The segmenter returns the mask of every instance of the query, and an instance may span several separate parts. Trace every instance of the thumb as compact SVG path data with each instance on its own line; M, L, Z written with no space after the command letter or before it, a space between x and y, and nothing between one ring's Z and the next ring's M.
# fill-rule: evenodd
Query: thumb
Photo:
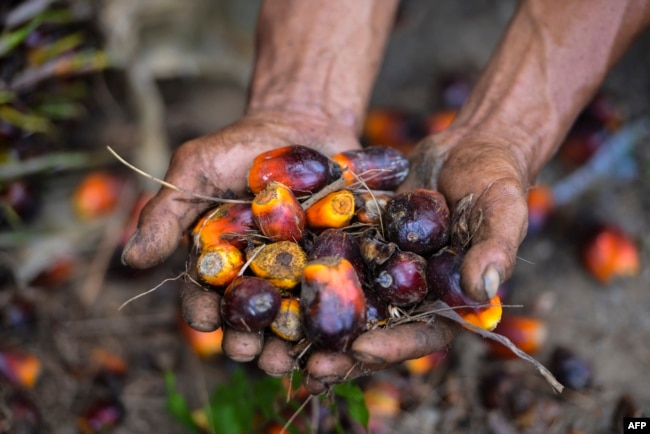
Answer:
M189 143L179 148L174 155L165 179L168 184L178 187L178 190L164 185L157 194L146 204L139 217L138 228L127 244L122 254L122 261L125 265L142 269L151 267L161 263L173 253L179 244L186 229L204 212L215 203L208 199L220 192L203 176L201 171L196 170L197 165L193 164L197 154L193 152L192 147Z

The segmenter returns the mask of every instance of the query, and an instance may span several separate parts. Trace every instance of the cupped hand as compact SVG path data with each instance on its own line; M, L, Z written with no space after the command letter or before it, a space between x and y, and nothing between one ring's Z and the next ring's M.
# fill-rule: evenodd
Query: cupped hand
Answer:
M500 284L510 277L515 265L518 248L525 236L528 224L528 212L526 199L529 182L532 153L526 151L531 143L516 143L503 137L491 135L482 135L480 131L469 131L461 127L453 128L429 137L419 144L411 155L411 172L401 189L425 188L436 189L445 196L452 212L462 198L470 199L468 217L469 247L460 270L462 288L468 296L476 301L485 302L495 295Z
M262 152L291 144L300 144L312 147L329 156L360 147L355 133L350 129L294 113L263 113L246 117L234 124L214 133L185 143L175 152L164 181L179 187L181 192L164 186L141 212L137 231L123 252L123 263L136 268L147 268L162 262L175 251L184 234L213 203L185 192L214 197L230 191L240 196L246 192L246 175L254 157ZM418 326L388 331L378 337L374 332L365 333L355 341L352 352L335 354L323 352L315 352L306 363L306 386L314 393L321 393L327 386L368 373L435 350L445 345L451 338L449 330L442 325L437 333L423 333L419 328L438 330L437 326ZM259 367L270 375L281 376L291 372L296 366L289 343L278 338L234 330L224 326L223 348L226 355L236 361L247 362L257 358ZM181 304L184 320L192 327L201 331L210 331L222 326L220 315L221 296L218 292L206 290L196 282L196 276L191 262L197 258L190 253L189 279L184 282L181 291ZM391 341L400 342L397 346L390 345ZM401 343L408 336L408 342Z
M465 292L475 301L486 301L495 294L500 284L510 276L514 267L518 247L527 230L527 213L526 196L528 181L526 143L520 147L512 141L493 136L484 136L477 132L459 128L453 129L423 139L410 155L411 167L409 176L399 190L407 191L419 188L437 189L443 194L452 210L462 198L472 197L468 214L470 245L461 268L461 284ZM411 323L364 333L353 342L349 352L336 354L316 352L306 364L306 387L313 393L322 393L329 385L371 373L447 347L461 327L443 318L435 317L431 323Z

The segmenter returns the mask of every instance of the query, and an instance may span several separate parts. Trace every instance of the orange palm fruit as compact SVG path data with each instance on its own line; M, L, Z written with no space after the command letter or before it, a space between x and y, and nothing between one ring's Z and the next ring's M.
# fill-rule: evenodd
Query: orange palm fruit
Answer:
M23 351L5 350L0 353L0 374L13 384L28 388L33 388L40 376L42 368L40 359L33 354Z
M641 267L639 251L633 239L626 233L622 229L610 226L602 226L588 237L581 250L582 262L589 273L602 284L609 284L614 278L634 276L638 275Z
M181 318L179 318L179 326L182 334L192 350L201 358L205 359L222 354L223 329L219 328L213 331L207 332L199 331L191 327Z
M322 198L312 205L306 211L306 221L309 228L316 231L331 228L342 228L349 225L354 215L355 207L355 201L354 196L349 190L340 190L331 193Z
M412 149L417 140L422 136L419 122L415 122L407 113L398 110L387 108L371 108L366 115L362 133L363 140L371 145L383 145L406 151Z
M305 212L301 205L289 188L278 182L271 182L260 192L255 197L252 203L251 208L254 221L262 233L273 241L291 241L298 242L302 240L306 221Z
M553 191L547 186L539 185L529 189L527 194L528 220L529 224L528 229L531 233L537 232L542 229L552 212L555 205L554 202Z
M295 193L312 193L319 190L340 176L340 167L331 160L316 150L300 145L290 145L259 154L254 160L248 174L248 187L253 194L259 193L272 181L280 182L291 189Z
M433 134L438 133L445 130L451 125L457 114L457 110L451 109L447 109L433 113L426 118L424 122L427 134Z
M306 337L318 348L336 352L348 349L352 342L363 330L365 323L365 296L360 281L352 264L345 259L333 256L310 262L304 267L300 297L303 327Z
M408 372L412 375L424 375L428 374L441 365L448 355L448 349L440 350L415 359L410 359L405 362L405 366Z
M229 284L238 274L244 264L244 254L237 248L231 244L227 243L221 243L208 246L201 253L197 259L196 268L199 278L204 282L214 286L224 286Z
M270 329L278 336L283 339L294 342L300 340L304 334L302 330L300 306L300 302L298 298L282 298L279 310L274 320L270 325Z
M84 220L89 220L107 215L114 211L117 207L124 184L124 180L112 173L105 171L95 171L86 175L76 187L73 193L72 202L73 210L78 217Z
M502 314L502 307L500 298L497 294L486 303L479 303L466 296L460 285L460 268L465 253L459 248L455 247L446 247L428 259L426 275L429 286L429 293L451 306L456 308L456 312L468 322L478 327L492 331L500 321Z
M504 315L500 322L494 330L495 333L505 336L516 346L527 354L533 354L540 350L546 341L548 334L548 329L544 321L540 319L531 317L511 315ZM490 353L497 357L508 359L517 357L514 353L500 343L490 340L486 340Z
M215 208L207 212L199 221L195 226L192 233L195 246L200 249L210 246L227 242L241 249L246 247L246 240L245 235L250 232L255 230L255 225L252 214L251 205L243 203L222 203Z
M409 163L407 158L399 151L393 148L382 146L370 146L361 149L346 151L335 155L331 158L343 169L342 177L346 180L346 184L352 184L360 180L364 182L368 188L380 190L393 190L399 186L409 173Z
M391 197L390 195L383 193L366 193L355 194L356 203L355 207L356 209L355 220L361 223L374 224L380 224L381 220L381 216L385 208L388 201Z
M502 317L502 304L499 296L497 295L491 298L485 306L473 308L465 308L457 309L457 312L469 323L481 328L488 330L494 330L499 323Z
M301 281L303 269L307 261L307 255L300 245L294 242L288 241L279 241L261 247L259 251L256 250L248 252L250 256L255 255L250 262L250 270L258 277L268 280L281 290L282 295L288 295Z
M394 383L383 380L374 380L364 388L363 395L365 403L369 413L368 431L371 432L383 433L388 432L387 428L399 415L402 411L400 390Z

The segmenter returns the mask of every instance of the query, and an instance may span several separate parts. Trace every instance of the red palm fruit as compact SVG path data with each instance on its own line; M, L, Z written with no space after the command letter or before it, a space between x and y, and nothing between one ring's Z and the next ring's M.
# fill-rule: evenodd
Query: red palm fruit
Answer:
M244 264L244 255L241 251L231 244L222 242L222 243L209 246L203 250L197 259L196 268L198 276L202 281L213 286L227 286L237 275Z
M291 189L295 193L312 193L319 190L340 176L341 171L337 164L316 150L300 145L292 145L279 148L259 154L254 160L248 174L248 186L252 193L256 194L263 190L272 181L280 182Z
M281 301L279 310L273 321L270 325L270 329L279 337L288 341L295 342L300 340L304 335L301 322L300 302L298 298L283 298Z
M231 283L225 291L221 303L221 313L223 321L233 329L252 332L262 330L273 322L280 308L281 298L278 289L268 281L257 277L246 276L238 278Z
M435 190L420 189L415 191L400 193L389 200L382 217L387 240L394 242L404 251L410 251L424 256L437 251L448 242L450 235L450 213L443 195Z
M219 328L213 331L207 332L199 331L191 327L181 318L178 319L179 326L182 334L192 350L202 359L207 359L222 354L223 329Z
M227 242L241 249L246 247L246 239L244 235L254 230L255 225L250 204L228 203L222 203L215 208L207 212L194 227L192 232L195 246L200 249L213 245Z
M324 231L318 235L309 251L308 257L308 261L314 261L325 257L332 256L340 257L346 259L352 264L361 282L364 280L365 271L365 267L357 241L350 234L339 229L331 228Z
M401 404L401 396L400 389L393 383L383 380L374 380L364 388L363 395L365 403L369 413L368 431L374 433L386 433L391 432L386 428L399 416L402 411Z
M306 211L306 216L307 226L311 229L316 231L331 228L342 228L349 225L354 215L355 207L354 195L349 190L340 190L331 193L322 198L312 205Z
M124 418L126 411L123 404L115 398L110 399L101 399L93 403L80 414L77 418L77 425L82 434L91 434L106 433L112 431L121 423Z
M251 206L253 218L257 226L264 235L274 241L291 241L298 242L302 240L306 221L305 212L299 202L289 188L278 182L270 182L263 190L256 195Z
M374 270L374 289L378 296L394 306L411 306L423 300L427 294L428 290L426 275L427 261L421 256L411 252L405 251L398 251L385 262Z
M317 347L325 350L337 352L347 350L353 341L363 330L365 323L365 297L361 284L351 263L344 258L328 257L308 263L304 269L301 290L301 306L303 327L307 338Z
M447 129L451 125L457 114L457 110L451 109L446 109L430 114L425 120L425 125L426 131L429 135L438 133Z
M13 384L28 388L33 388L41 374L41 360L33 354L23 351L5 350L0 353L0 374Z
M78 217L85 220L89 220L107 215L115 210L119 201L124 184L124 180L119 177L115 174L105 171L95 171L86 175L76 187L73 193L72 202L73 210Z
M528 214L528 229L529 233L533 233L537 232L543 228L553 210L555 204L554 203L553 192L548 186L540 185L528 190L527 198Z
M427 277L430 294L443 301L452 307L468 306L456 309L456 312L468 322L476 326L489 330L494 329L500 321L502 314L502 308L499 296L495 295L488 303L479 303L466 296L462 290L460 283L460 268L464 254L459 248L447 247L429 258L427 266Z
M91 358L93 371L96 372L113 375L117 377L124 377L127 371L128 367L126 360L118 355L111 352L104 348L99 347L93 349L91 353Z
M390 195L382 193L372 193L366 192L366 193L355 194L355 207L357 210L355 214L355 221L362 223L381 225L381 216L385 208L388 201L391 197Z
M494 330L495 333L502 335L508 338L513 344L526 353L531 355L539 351L546 341L548 333L548 329L545 323L541 319L530 317L510 315L503 315L499 323ZM486 340L490 353L494 356L505 359L509 359L518 357L510 350L496 341Z
M18 218L22 222L27 222L33 219L37 214L41 206L41 199L37 193L36 189L25 181L21 180L16 180L11 182L7 185L0 188L0 203L5 210L0 215L0 228L5 223L10 223L10 217L6 215L8 210Z
M78 264L77 259L68 253L62 253L60 256L52 258L51 263L46 266L30 283L31 286L42 287L50 289L55 289L60 287L71 280Z
M415 144L424 134L421 126L419 120L414 119L406 113L391 109L379 108L372 108L367 112L362 134L363 140L370 145L382 145L401 150L406 153L412 149Z
M416 359L410 359L405 362L405 366L408 372L412 375L426 375L432 372L433 370L442 365L448 354L448 349L436 351Z
M3 424L4 432L31 434L35 434L43 432L43 420L41 412L30 398L18 388L7 387L3 385Z
M609 284L614 278L638 275L641 269L639 252L634 240L620 228L605 225L599 228L587 238L581 249L582 262L589 273L602 284Z
M256 276L267 280L280 289L282 295L289 295L292 289L296 287L301 281L303 268L307 262L307 255L300 245L296 243L288 241L281 241L263 246L260 251L253 251L249 254L256 254L250 263L250 269Z
M360 180L364 182L369 189L384 190L394 190L402 183L408 174L409 170L409 163L407 158L398 150L384 146L369 146L364 148L342 152L333 156L331 159L338 163L343 170L342 176L346 181L347 184L352 184Z

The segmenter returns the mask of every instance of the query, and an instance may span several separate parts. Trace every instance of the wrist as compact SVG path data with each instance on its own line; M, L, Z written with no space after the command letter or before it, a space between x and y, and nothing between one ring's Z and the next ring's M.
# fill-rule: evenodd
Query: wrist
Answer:
M360 133L373 82L380 64L384 46L388 36L397 2L393 0L360 0L352 3L347 0L333 0L306 2L299 0L286 0L282 2L267 1L263 3L257 28L257 53L254 71L251 82L247 114L252 115L267 112L302 113L324 122L354 130L356 135Z

